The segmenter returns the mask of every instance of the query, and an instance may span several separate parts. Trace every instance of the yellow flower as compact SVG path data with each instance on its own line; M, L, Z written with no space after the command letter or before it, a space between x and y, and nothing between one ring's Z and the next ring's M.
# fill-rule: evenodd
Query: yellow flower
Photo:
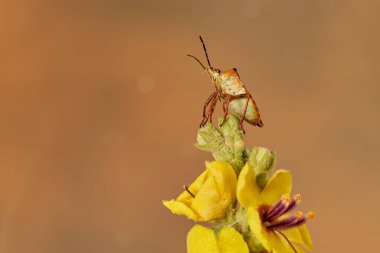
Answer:
M308 231L305 224L306 220L313 217L314 213L311 212L306 216L299 212L294 215L288 213L296 207L301 198L298 193L292 200L289 196L292 186L292 181L291 172L284 170L278 170L268 181L261 192L256 184L254 169L247 163L239 175L237 186L237 197L239 202L247 211L247 221L252 233L256 238L268 252L279 253L299 253L304 252L297 244L301 245L308 249L312 249L312 242Z
M195 221L207 221L216 219L225 216L227 208L236 200L236 192L237 176L231 165L225 162L217 161L213 162L206 162L206 170L184 191L176 200L164 201L162 203L175 214L184 215Z
M190 253L249 253L248 247L243 238L241 234L237 232L234 228L229 227L225 227L215 234L213 230L199 225L195 225L189 232L187 238L187 252Z

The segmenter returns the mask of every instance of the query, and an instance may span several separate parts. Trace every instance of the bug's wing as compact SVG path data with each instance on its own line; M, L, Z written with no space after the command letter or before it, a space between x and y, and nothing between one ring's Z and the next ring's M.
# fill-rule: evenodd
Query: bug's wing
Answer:
M230 101L229 108L229 113L232 114L236 115L238 118L242 119L243 116L244 120L253 125L261 127L263 126L263 124L261 120L259 111L253 99L244 97L242 98L237 98ZM247 110L244 116L244 110L248 99L249 99L248 104Z

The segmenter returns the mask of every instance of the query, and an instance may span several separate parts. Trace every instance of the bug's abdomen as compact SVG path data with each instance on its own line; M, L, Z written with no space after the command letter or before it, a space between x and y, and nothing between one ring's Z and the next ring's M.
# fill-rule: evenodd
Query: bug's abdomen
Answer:
M249 98L247 110L244 116L244 112L247 101L248 98L244 97L240 98L237 98L230 101L229 106L229 113L232 114L236 115L238 118L242 119L243 116L244 120L253 125L255 125L260 127L264 126L261 120L259 111L253 99Z

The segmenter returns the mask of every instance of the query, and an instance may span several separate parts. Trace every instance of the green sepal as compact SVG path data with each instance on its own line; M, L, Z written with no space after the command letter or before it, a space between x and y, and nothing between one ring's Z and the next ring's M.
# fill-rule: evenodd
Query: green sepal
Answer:
M257 186L261 189L259 190L263 190L270 176L269 175L270 173L266 171L263 172L256 176L256 182Z
M247 220L247 212L245 208L242 206L240 204L236 212L236 222L239 226L239 230L244 237L250 233L250 229Z
M247 241L248 246L251 251L252 252L256 253L263 252L265 250L261 243L260 242L255 236L251 234Z

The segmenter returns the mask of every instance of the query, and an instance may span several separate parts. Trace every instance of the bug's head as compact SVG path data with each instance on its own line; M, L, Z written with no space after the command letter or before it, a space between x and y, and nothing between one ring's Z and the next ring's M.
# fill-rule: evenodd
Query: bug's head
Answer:
M221 70L219 69L215 69L217 68L209 67L211 68L207 68L207 71L210 76L214 81L219 78L221 74Z

